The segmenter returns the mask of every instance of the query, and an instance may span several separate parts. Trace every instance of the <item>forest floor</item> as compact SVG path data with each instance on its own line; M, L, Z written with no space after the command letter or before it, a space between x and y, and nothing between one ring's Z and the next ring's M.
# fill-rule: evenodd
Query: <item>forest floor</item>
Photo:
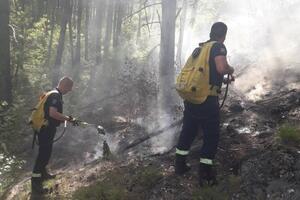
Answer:
M134 121L128 120L124 117L110 122L111 132L117 135L115 139L122 139L123 142L119 144L119 149L106 159L97 159L81 166L56 170L57 177L53 180L46 182L44 186L48 189L48 193L42 196L30 193L30 178L24 179L9 189L2 198L4 199L100 199L106 200L121 199L127 200L140 199L154 200L161 199L176 199L181 200L196 199L214 199L218 200L229 199L277 199L293 200L300 199L300 149L298 144L280 141L277 135L279 124L286 123L299 124L300 114L300 90L294 89L265 95L264 100L255 102L246 101L241 95L234 91L230 91L230 94L222 111L222 118L221 135L218 152L216 159L216 168L218 172L218 184L211 187L206 186L200 187L197 180L198 158L198 152L201 146L201 133L194 143L188 161L193 169L183 176L175 176L174 171L174 142L169 149L161 152L150 152L151 142L146 140L135 146L127 148L138 136L142 138L147 134L147 130Z

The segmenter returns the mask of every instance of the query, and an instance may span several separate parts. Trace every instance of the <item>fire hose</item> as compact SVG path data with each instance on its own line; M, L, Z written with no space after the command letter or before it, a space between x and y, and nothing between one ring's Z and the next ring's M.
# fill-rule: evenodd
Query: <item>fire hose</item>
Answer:
M73 124L73 126L86 127L93 127L97 129L97 133L101 136L103 137L103 158L106 158L111 154L109 146L107 142L106 133L105 129L101 126L97 124L94 124L86 122L80 120L76 120L76 123ZM52 143L54 143L58 141L62 138L63 138L66 132L67 128L68 121L64 121L64 124L63 129L59 137L55 138ZM32 147L34 147L36 135L37 134L36 132L33 140Z

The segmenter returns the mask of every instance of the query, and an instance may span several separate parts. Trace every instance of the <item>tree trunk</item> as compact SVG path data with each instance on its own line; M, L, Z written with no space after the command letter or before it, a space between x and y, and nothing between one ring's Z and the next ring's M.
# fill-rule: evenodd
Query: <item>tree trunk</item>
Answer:
M190 28L193 28L196 20L196 16L198 16L197 13L198 8L199 0L194 0L193 6L191 14L190 23Z
M88 60L89 46L89 20L90 6L90 2L88 1L86 1L86 9L85 24L85 60Z
M0 3L0 42L1 46L0 51L0 101L5 101L10 104L12 101L12 84L10 68L10 47L9 26L9 19L10 11L9 0L1 0Z
M52 45L53 41L54 27L55 23L54 18L55 20L55 15L56 5L52 3L50 4L53 5L52 10L50 24L51 22L50 29L51 29L50 32L50 37L48 47L48 51L46 59L45 65L48 69L50 61L52 53Z
M174 65L175 43L175 32L176 10L176 0L162 0L162 8L161 31L161 35L160 58L160 66L159 70L160 74L159 73L160 83L160 99L162 108L169 114L172 104L175 102L174 97L174 89L172 89L174 82Z
M124 15L124 5L123 1L119 0L117 0L115 4L115 17L114 21L115 25L114 31L113 46L115 48L117 48L119 46L119 42L122 29L122 19Z
M70 13L71 13L69 16L68 22L69 38L70 48L71 62L73 66L74 64L74 52L73 37L73 30L72 19L73 5L73 1L71 1L70 9Z
M82 4L82 0L78 0L78 4L77 21L77 38L76 45L75 60L75 64L78 68L79 67L81 58L81 25L82 13L82 9L83 5Z
M141 22L142 12L139 12L138 17L138 21L137 34L137 38L136 43L138 44L140 42L141 32ZM139 5L140 5L139 8L140 10L142 7L142 2L141 1L143 0L140 0Z
M182 53L182 49L184 34L185 25L187 9L187 1L183 1L181 17L180 18L180 29L178 41L177 47L176 64L176 69L181 67L182 63L181 65Z
M103 19L105 15L106 5L106 0L100 0L96 2L96 15L94 20L93 21L93 25L96 26L96 31L92 32L91 31L92 40L94 45L93 49L94 48L96 63L90 70L90 75L88 85L87 94L91 94L92 90L93 89L96 82L96 78L97 72L100 66L100 64L102 61L102 37Z
M96 22L98 22L96 28L97 26L96 33L96 40L95 45L96 51L96 64L98 65L101 63L102 59L102 37L103 19L105 15L106 5L106 0L104 0L102 4L98 3L97 7L96 16Z
M112 33L113 17L113 10L114 0L110 0L112 1L108 1L108 10L106 20L106 28L104 44L104 58L107 59L108 57L111 43Z
M23 37L19 37L18 40L18 44L16 48L18 48L20 52L20 53L16 55L17 59L16 67L15 70L13 80L14 78L14 87L17 88L19 83L19 70L22 69L23 69L25 54L25 38L26 38L25 34L26 34L25 30L25 26L26 25L22 24L20 26L20 31ZM24 12L25 12L25 0L22 0L20 3L20 9L19 9L17 4L15 8L18 11L16 12L20 12L20 10Z
M57 51L55 63L52 74L53 74L52 79L52 86L54 87L56 86L61 75L61 71L60 66L61 68L62 59L64 48L65 39L66 27L69 18L70 12L70 0L64 0L63 5L63 13L61 23L61 27L59 39L57 49Z

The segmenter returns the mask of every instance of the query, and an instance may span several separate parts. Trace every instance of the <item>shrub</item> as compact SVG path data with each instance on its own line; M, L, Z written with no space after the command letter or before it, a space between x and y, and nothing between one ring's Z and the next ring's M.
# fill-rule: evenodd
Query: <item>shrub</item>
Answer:
M299 127L298 127L294 125L289 124L285 124L281 126L278 131L278 135L282 142L286 144L299 145L300 143L300 131Z

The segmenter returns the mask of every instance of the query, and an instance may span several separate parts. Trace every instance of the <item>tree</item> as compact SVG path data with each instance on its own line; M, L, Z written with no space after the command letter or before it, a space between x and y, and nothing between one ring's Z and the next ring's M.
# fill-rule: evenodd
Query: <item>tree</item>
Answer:
M12 101L12 84L10 66L10 47L9 26L9 17L10 11L9 0L1 0L0 3L0 42L1 46L0 51L0 101L5 101L9 103L13 102Z
M88 1L86 1L85 10L85 15L86 13L85 18L85 60L88 60L89 52L88 53L89 47L88 47L89 45L89 30L90 26L89 28L90 14L90 2Z
M65 37L67 22L68 22L71 9L70 6L70 0L64 0L63 12L62 16L60 34L57 49L57 51L55 63L52 74L53 75L52 80L52 86L56 86L56 85L58 82L60 75L62 59L64 49Z
M111 44L112 33L113 23L113 16L114 0L110 0L112 1L108 1L108 9L106 19L106 28L104 44L104 58L107 59L108 57Z
M177 46L176 63L178 67L181 67L182 64L181 63L182 49L184 34L185 23L186 19L187 11L187 1L183 1L182 4L182 11L180 19L180 28L178 42Z
M124 4L122 0L117 0L115 4L114 27L113 43L113 47L116 48L119 46L120 35L122 30L122 20L124 13Z
M174 89L172 88L174 81L174 66L175 44L175 32L176 10L176 0L162 0L162 8L161 31L160 57L159 77L160 85L160 95L162 106L166 112L169 112L171 105L175 102L173 93Z

